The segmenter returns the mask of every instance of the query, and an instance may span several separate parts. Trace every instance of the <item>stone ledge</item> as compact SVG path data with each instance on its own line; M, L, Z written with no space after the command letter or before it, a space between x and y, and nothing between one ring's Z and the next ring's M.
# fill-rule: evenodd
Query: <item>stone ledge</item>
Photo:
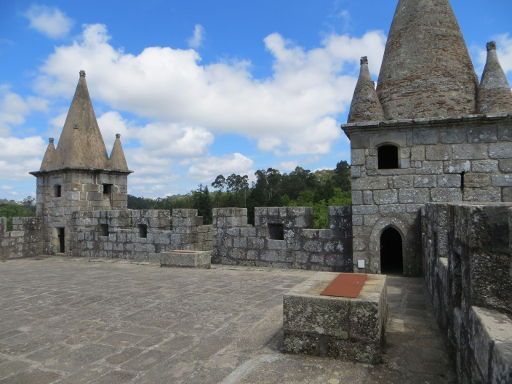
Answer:
M283 351L290 353L300 353L321 356L328 356L346 360L375 364L381 361L387 315L386 276L382 275L368 275L368 279L357 299L321 296L319 295L338 274L334 273L317 273L311 278L293 288L283 299L283 326L284 334Z
M193 268L202 268L209 269L211 266L211 261L212 251L204 251L182 250L175 250L171 251L160 253L160 265L163 267L170 267Z

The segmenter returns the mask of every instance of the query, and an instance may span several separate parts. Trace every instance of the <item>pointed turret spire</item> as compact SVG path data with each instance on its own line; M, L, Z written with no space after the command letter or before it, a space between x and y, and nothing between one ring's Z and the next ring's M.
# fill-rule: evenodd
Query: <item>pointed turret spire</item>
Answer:
M57 148L58 168L72 168L103 169L107 168L108 160L106 149L96 118L90 98L85 77L85 71L80 71L80 76L73 100L72 101Z
M387 119L455 116L476 113L477 77L457 21L448 0L400 0L396 10L386 46L384 57L377 88L378 95Z
M512 94L509 82L500 64L497 53L495 41L487 43L487 60L478 91L478 101L479 113L493 113L512 112Z
M121 135L116 133L116 139L114 143L113 147L109 161L110 169L120 171L129 172L128 167L122 146L120 139Z
M348 123L366 121L377 121L384 120L384 113L376 92L374 83L371 78L369 70L367 57L362 57L360 62L361 64L359 78L354 93L349 114Z
M56 165L55 163L56 161L56 152L54 144L54 138L49 138L49 142L44 156L42 162L40 169L40 171L48 171L54 169Z

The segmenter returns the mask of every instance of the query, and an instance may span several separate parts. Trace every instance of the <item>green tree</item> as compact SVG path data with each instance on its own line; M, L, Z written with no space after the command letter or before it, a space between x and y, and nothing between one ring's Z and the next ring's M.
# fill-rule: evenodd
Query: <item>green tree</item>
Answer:
M198 209L198 215L203 217L205 224L212 224L212 203L208 188L207 186L199 185L198 189L192 193L193 208Z

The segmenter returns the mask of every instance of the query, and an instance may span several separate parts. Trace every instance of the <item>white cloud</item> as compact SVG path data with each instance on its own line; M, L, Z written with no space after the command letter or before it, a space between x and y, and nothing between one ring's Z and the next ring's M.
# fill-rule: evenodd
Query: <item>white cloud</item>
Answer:
M5 86L0 86L0 137L9 135L11 127L21 125L26 121L26 117L33 111L46 111L48 106L47 101L41 98L29 96L30 97L23 97L16 93L10 91L8 87L4 85Z
M115 111L108 111L97 118L98 123L108 151L111 149L115 140L115 134L120 134L124 142L132 135L129 132L128 122L123 118L119 112Z
M203 25L197 24L194 27L193 35L187 41L190 48L196 49L200 48L204 40L204 35L205 33Z
M25 17L29 20L30 27L50 38L55 39L63 38L67 36L74 22L60 10L58 8L41 5L37 5L33 4L25 13Z
M45 141L38 135L33 137L21 138L8 137L6 138L0 137L0 179L11 180L17 180L29 177L28 172L38 170L46 147Z
M319 48L307 50L288 41L278 34L269 35L265 40L265 46L274 59L272 75L264 79L255 79L250 71L250 63L243 61L202 65L200 55L194 50L183 50L166 47L148 47L138 54L127 53L111 45L106 27L97 24L85 26L81 38L71 44L57 47L41 68L41 74L38 80L38 88L45 96L68 96L76 81L78 68L87 70L89 86L94 100L102 101L115 110L126 111L150 121L146 131L149 135L139 138L147 148L164 138L167 133L181 137L181 145L170 146L166 153L183 152L183 147L191 145L184 155L201 154L213 139L214 133L235 133L255 139L261 149L294 155L309 154L324 154L330 151L331 144L342 136L336 121L349 105L355 84L360 55L369 55L371 72L377 74L384 48L385 36L379 31L368 32L361 37L334 34L325 39ZM157 133L151 136L150 126Z
M205 129L198 127L183 126L183 125L171 123L151 123L136 132L139 141L144 148L155 156L172 157L193 157L202 155L206 152L208 147L213 141L213 135Z
M233 154L217 157L207 157L198 159L189 167L188 174L192 178L201 182L209 183L212 182L217 175L222 174L227 177L233 173L244 175L251 175L254 173L253 166L253 161L249 158L239 153L233 153Z
M505 72L512 72L512 36L507 33L506 34L502 34L496 37L497 47L499 58Z

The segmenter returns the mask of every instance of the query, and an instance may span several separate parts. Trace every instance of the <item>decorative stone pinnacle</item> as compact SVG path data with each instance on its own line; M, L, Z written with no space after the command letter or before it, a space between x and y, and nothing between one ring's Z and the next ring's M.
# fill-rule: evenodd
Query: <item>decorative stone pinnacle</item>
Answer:
M367 56L363 56L362 58L361 56L360 63L361 65L366 64L368 64L368 60Z
M116 136L117 139L120 139L121 135L122 134L117 133Z
M49 138L49 144L53 144L54 142L54 138Z
M80 70L79 73L80 77L84 77L85 79L86 75L86 72L84 70Z
M487 46L487 51L496 50L496 43L495 41L491 41L487 43L486 48Z

